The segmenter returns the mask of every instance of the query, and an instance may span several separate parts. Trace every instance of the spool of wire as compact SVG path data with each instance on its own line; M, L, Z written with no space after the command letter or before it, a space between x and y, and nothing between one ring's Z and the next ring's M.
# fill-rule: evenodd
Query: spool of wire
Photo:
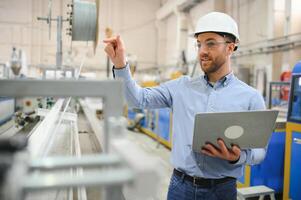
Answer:
M73 4L72 17L72 41L96 41L97 29L97 17L98 19L97 12L96 3L92 2L82 1L78 0L74 0Z

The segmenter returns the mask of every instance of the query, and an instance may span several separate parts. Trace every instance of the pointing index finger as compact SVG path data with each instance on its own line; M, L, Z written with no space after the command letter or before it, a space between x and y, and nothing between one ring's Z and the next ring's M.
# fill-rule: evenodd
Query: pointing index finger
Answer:
M104 43L115 43L116 45L117 42L115 37L111 38L108 38L103 40Z

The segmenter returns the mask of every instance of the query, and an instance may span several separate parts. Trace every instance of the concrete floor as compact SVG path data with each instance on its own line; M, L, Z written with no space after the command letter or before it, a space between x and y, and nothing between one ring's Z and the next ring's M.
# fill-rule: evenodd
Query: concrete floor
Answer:
M142 133L133 132L131 131L127 131L127 138L138 146L144 151L149 154L158 158L159 158L161 166L163 178L161 182L159 187L160 189L156 195L155 193L152 199L153 200L166 200L169 183L173 168L170 163L170 150L165 147L154 140L148 136ZM130 196L129 198L126 198L126 200L131 200Z

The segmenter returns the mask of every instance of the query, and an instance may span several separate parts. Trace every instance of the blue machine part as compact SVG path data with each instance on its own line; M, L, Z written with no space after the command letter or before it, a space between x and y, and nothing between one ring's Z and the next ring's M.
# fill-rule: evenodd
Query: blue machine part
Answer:
M245 173L243 173L243 176L242 176L237 179L240 183L245 184Z
M134 121L136 120L136 116L139 112L140 113L146 114L140 109L139 109L132 108L128 109L128 116L127 116L129 120ZM145 118L141 120L140 123L141 126L145 126Z
M296 64L295 65L292 71L293 74L301 74L301 61L300 61Z
M255 165L251 167L251 176L250 181L251 181L250 185L252 186L261 185L265 185L269 187L274 189L277 193L281 193L283 189L284 164L285 150L285 132L273 132L271 137L267 151L267 153L264 161L258 165Z
M289 197L295 200L297 200L301 199L300 181L301 179L301 172L300 168L301 164L301 155L300 157L301 151L301 143L299 142L301 139L301 133L295 132L293 132L292 135L293 140L292 143L291 149L292 154L291 155L290 182L290 186Z
M15 110L15 100L11 98L4 97L0 97L0 125L1 125L10 120L14 114Z
M132 110L133 109L128 109L128 119L133 120L134 120L137 113Z
M301 61L299 61L294 67L292 73L291 89L290 93L290 97L288 115L288 121L297 122L297 123L301 123Z
M170 125L170 109L168 108L161 108L163 109L159 109L159 113L158 126L158 133L160 137L167 141L169 141Z
M156 111L157 110L151 109L146 109L145 111L144 109L145 118L142 124L143 127L148 129L153 132L156 133L157 126Z
M288 120L291 121L300 123L301 121L301 74L293 74L292 79L291 91L290 98L290 103L289 107Z

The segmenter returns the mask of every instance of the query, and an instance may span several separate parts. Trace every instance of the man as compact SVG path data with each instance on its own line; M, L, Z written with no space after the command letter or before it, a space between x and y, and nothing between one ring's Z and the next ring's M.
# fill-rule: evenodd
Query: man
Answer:
M157 87L149 88L140 88L131 77L125 55L125 48L123 42L119 36L105 40L106 45L105 50L108 55L114 64L113 72L115 76L123 79L125 86L125 95L130 105L141 108L157 108L168 107L172 109L173 113L173 133L171 159L174 170L171 179L167 198L170 200L186 200L206 199L213 200L217 199L224 200L232 200L236 199L236 178L242 176L245 164L255 164L261 162L264 158L266 153L266 149L254 149L242 150L237 146L227 147L222 140L217 140L218 146L217 147L207 143L199 152L193 152L192 145L193 129L195 114L202 112L240 111L251 110L265 109L265 105L262 97L256 90L250 87L236 78L231 69L230 57L237 48L239 37L237 25L235 21L229 16L223 13L216 12L212 12L200 18L197 24L196 30L194 35L196 40L200 65L205 74L204 76L193 78L184 76L176 80L166 82Z

